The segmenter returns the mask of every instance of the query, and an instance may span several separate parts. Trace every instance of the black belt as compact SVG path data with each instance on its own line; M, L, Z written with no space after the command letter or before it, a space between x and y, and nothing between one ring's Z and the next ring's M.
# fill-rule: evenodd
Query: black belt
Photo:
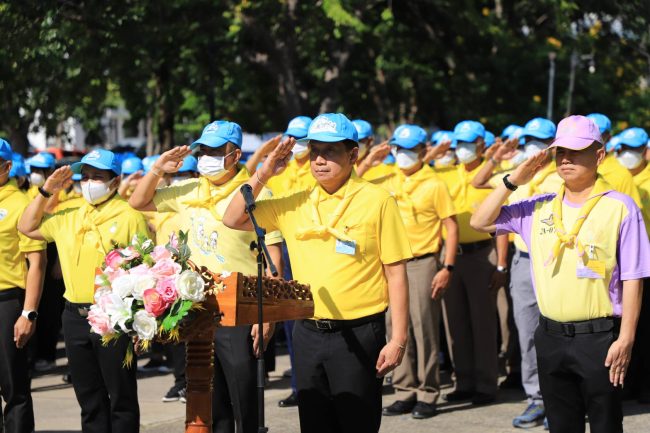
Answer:
M438 254L436 253L428 253L423 255L417 256L407 260L407 262L410 262L419 260L427 258L434 257Z
M0 290L0 302L5 301L13 300L17 299L21 299L22 295L23 297L25 292L23 289L17 288L8 288L10 289L6 289Z
M518 250L518 253L520 257L529 259L530 258L530 254L527 252L523 252L525 251Z
M86 317L88 316L88 312L92 304L88 303L74 303L67 301L65 301L65 309L73 313L75 313L82 317Z
M620 328L620 318L613 317L601 318L575 322L559 322L540 316L540 324L547 332L559 334L571 337L577 334L588 334L604 332L608 332Z
M338 320L322 319L318 320L304 319L302 322L305 327L318 332L335 332L344 329L352 328L376 321L381 321L385 320L385 312L375 314L355 319L349 320Z
M457 255L469 254L477 251L494 245L492 239L489 239L480 241L468 243L459 243Z

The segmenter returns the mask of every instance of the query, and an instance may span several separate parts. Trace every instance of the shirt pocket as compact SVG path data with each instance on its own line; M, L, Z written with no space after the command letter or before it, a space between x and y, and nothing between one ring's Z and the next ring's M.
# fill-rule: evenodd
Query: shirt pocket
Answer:
M340 224L339 230L354 241L356 245L356 250L355 257L358 253L361 257L365 257L368 251L369 242L373 242L369 237L369 231L368 224L363 222L356 222L354 223Z

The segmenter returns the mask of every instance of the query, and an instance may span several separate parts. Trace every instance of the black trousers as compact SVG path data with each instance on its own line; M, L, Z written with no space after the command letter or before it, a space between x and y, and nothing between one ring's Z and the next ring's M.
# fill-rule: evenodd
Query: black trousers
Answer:
M36 347L36 352L35 359L41 359L52 362L56 361L56 348L62 326L61 322L64 305L64 298L65 286L62 279L57 279L53 277L53 267L58 264L58 255L55 243L48 243L47 250L47 266L44 281L44 286L38 310L39 316L37 322L35 335Z
M296 377L301 431L305 433L333 433L338 432L375 433L379 430L381 421L381 388L383 380L376 377L376 364L380 351L386 343L385 317L381 314L377 320L355 327L333 332L323 332L307 327L303 321L295 321L293 337L294 353L294 373Z
M186 377L185 373L186 365L186 346L184 342L179 342L179 343L167 345L166 350L167 356L171 361L171 365L173 369L174 381L174 386L178 389L186 388Z
M69 368L76 397L81 408L81 421L83 433L130 433L139 431L140 417L137 390L135 357L131 368L122 367L129 340L124 336L103 346L99 335L92 333L86 318L66 308L62 315L64 336Z
M609 369L605 367L605 359L610 346L617 337L618 330L588 334L578 334L571 336L549 332L539 325L535 334L535 344L537 351L539 381L551 433L581 433L585 431L585 415L588 415L591 433L622 433L623 412L621 402L620 387L614 387L609 381Z
M24 291L20 289L8 289L12 292L3 292L0 301L0 394L4 403L4 413L0 415L0 430L6 433L31 433L34 429L34 418L27 359L27 349L17 349L14 340L14 324L22 312L24 300Z
M215 356L212 411L214 433L257 433L257 410L256 371L256 359L253 354L252 347L251 326L246 326L218 328L215 335Z

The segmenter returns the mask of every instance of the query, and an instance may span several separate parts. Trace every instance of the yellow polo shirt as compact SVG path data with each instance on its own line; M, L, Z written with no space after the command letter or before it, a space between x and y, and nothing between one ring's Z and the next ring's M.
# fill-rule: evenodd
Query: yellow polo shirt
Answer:
M16 287L24 289L26 284L27 270L25 253L46 250L46 242L29 239L17 230L17 225L19 220L30 201L26 194L19 189L15 180L11 179L0 187L0 291Z
M96 207L87 203L79 208L69 208L46 217L39 227L39 231L48 242L55 242L58 250L66 290L63 296L69 301L75 303L93 303L95 270L102 265L106 254L116 244L123 246L129 245L134 235L139 234L149 235L143 215L129 206L123 198L116 194L110 199Z
M634 182L633 177L626 168L621 165L616 159L614 153L609 153L598 168L598 172L604 179L608 183L616 190L631 197L640 208L641 205L641 201L638 190Z
M555 194L544 194L503 207L496 222L497 234L511 232L520 234L531 252L531 263L534 285L541 314L550 319L562 322L579 321L612 316L620 316L622 312L622 281L650 277L650 245L640 211L631 198L614 190L600 177L593 189L593 195L604 194L586 218L577 236L585 249L585 253L580 259L574 247L563 246L555 261L550 260L557 237L552 217ZM562 205L562 220L565 230L570 231L580 214L581 206L564 201Z
M370 181L379 180L387 176L391 176L394 171L394 165L386 164L382 162L377 165L372 167L365 172L361 177L365 180Z
M320 319L354 319L382 312L388 307L388 286L382 265L399 262L412 257L407 235L395 199L384 189L359 178L353 171L350 178L338 191L331 195L319 186L290 196L270 199L259 203L256 212L257 221L268 230L280 230L285 238L291 259L294 279L310 286L314 299L315 310L314 317ZM332 231L349 239L344 242L337 240ZM323 229L320 234L304 235L305 233L319 228ZM325 231L324 227L331 227L330 231Z
M310 162L309 158L301 167L294 158L289 161L286 169L280 175L272 177L269 181L267 185L273 192L275 196L283 196L287 195L310 188L316 185L316 181L311 172Z
M486 162L482 162L478 167L471 171L466 171L464 163L455 167L455 174L448 174L448 186L457 214L457 219L459 230L459 243L471 243L491 239L490 234L478 232L471 227L469 222L472 214L476 211L485 198L491 193L491 189L476 189L471 184L472 179L476 176Z
M641 202L641 209L643 214L646 227L646 229L650 234L650 163L648 163L643 171L642 171L633 177L634 182L638 190L640 196Z
M377 184L388 190L396 199L400 213L406 229L412 252L415 257L438 252L441 246L442 230L442 220L456 214L453 202L446 186L438 177L428 165L424 164L420 170L409 176L405 176L399 168L395 167L393 176L387 178Z
M256 250L250 248L251 243L257 239L255 233L230 229L223 224L222 218L229 203L236 194L240 194L239 187L250 178L246 169L242 168L235 177L223 185L216 186L204 180L202 185L209 185L209 193L211 197L222 197L212 209L188 204L195 200L205 201L201 187L201 178L189 179L174 185L156 190L154 203L159 212L175 212L178 216L178 229L189 232L188 246L191 250L191 261L200 266L205 266L213 272L217 273L225 271L242 273L252 275L257 273ZM278 231L266 234L266 243L270 245L282 242L282 235ZM271 192L265 188L257 199L261 201L271 197Z

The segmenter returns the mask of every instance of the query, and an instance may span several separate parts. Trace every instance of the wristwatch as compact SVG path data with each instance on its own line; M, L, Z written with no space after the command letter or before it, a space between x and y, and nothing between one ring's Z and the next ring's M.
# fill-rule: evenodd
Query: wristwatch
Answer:
M508 268L503 266L500 266L500 265L496 267L496 270L501 273L506 273L508 272Z
M42 187L38 187L38 190L40 194L46 198L50 198L52 195L52 193L48 192L41 186Z
M510 175L511 174L508 174L503 177L503 182L507 189L508 189L511 191L516 191L518 188L519 187L511 183L508 179Z
M33 322L34 321L38 318L38 312L34 310L30 311L26 310L23 310L21 314L21 316L27 318L28 320Z
M449 271L449 272L453 272L455 267L454 265L446 264L442 266L444 267L443 268Z

